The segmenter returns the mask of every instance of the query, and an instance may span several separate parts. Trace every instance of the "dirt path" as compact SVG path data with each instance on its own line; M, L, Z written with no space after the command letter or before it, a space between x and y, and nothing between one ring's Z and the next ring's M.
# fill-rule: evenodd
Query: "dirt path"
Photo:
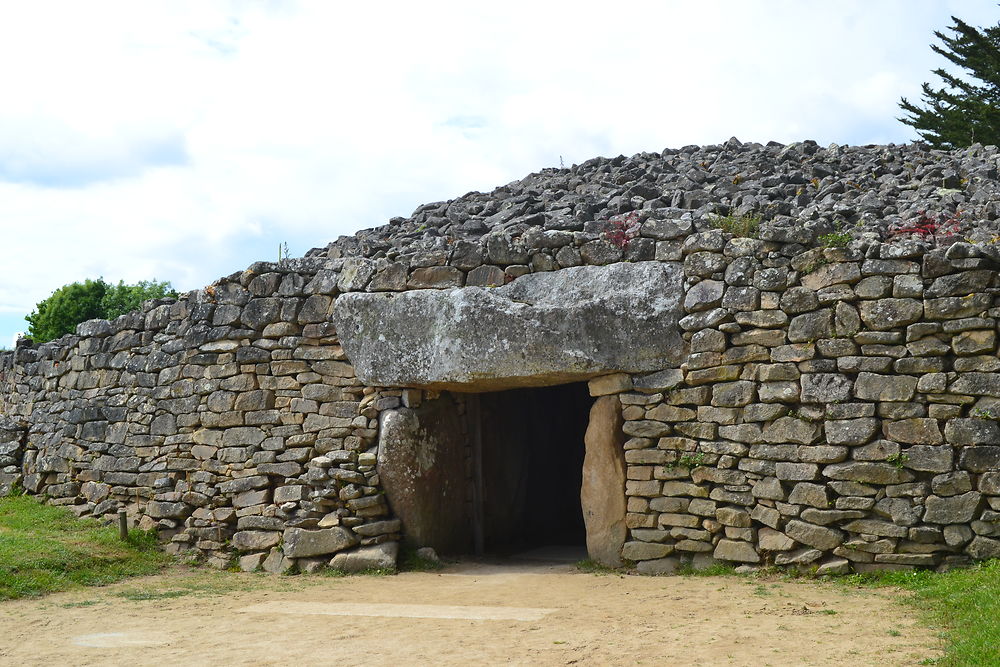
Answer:
M770 582L737 577L630 577L578 573L573 566L544 564L509 566L459 564L435 573L408 573L387 577L276 577L184 570L107 587L0 604L0 665L232 665L391 665L548 664L821 665L911 665L938 654L933 632L916 624L911 611L881 592L856 592L832 585L803 582Z

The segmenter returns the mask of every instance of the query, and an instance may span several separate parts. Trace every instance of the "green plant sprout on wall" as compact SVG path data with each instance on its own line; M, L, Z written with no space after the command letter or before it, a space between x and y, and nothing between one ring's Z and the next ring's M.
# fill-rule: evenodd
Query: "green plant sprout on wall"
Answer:
M750 238L757 238L761 221L761 216L747 214L741 215L729 214L731 215L719 216L712 221L713 226L725 232L737 237Z

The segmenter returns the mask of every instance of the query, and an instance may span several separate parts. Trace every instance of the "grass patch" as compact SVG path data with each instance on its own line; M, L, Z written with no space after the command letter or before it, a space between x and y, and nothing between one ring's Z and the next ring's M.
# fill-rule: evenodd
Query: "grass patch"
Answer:
M411 546L403 545L400 550L398 560L398 567L399 571L414 572L439 571L445 566L441 561L421 556L416 549Z
M581 571L587 573L601 575L616 574L621 574L626 570L623 568L615 568L604 565L588 558L580 561L576 563L576 568Z
M717 563L705 568L695 568L689 564L682 565L677 571L677 575L706 577L719 576L728 576L736 574L734 565L726 563Z
M137 530L130 531L128 542L119 541L115 526L102 526L95 520L77 518L65 508L48 506L29 496L0 497L0 600L34 596L81 586L103 585L129 577L155 573L172 559L159 550L155 535Z
M876 587L890 586L912 591L913 595L907 598L907 602L920 610L926 621L943 628L947 654L933 664L950 666L969 665L1000 665L1000 560L992 560L964 569L959 569L944 573L925 571L890 572L851 576L843 578L845 582L863 586Z
M1000 665L1000 558L966 568L940 573L925 570L885 572L839 576L818 577L807 572L766 568L744 575L736 574L730 565L718 565L702 570L681 569L678 573L699 576L720 576L733 575L746 577L749 583L765 578L778 577L783 580L813 580L833 582L838 585L859 588L895 588L912 592L901 600L916 609L926 624L942 629L946 654L939 659L921 662L948 667L989 665ZM771 594L763 585L756 585L752 594L763 596ZM821 610L823 614L836 615L836 610ZM898 629L890 629L887 634L897 637Z
M242 573L218 570L211 570L194 566L180 565L169 570L163 578L143 581L141 587L127 588L110 593L115 597L135 601L151 601L191 596L199 598L229 595L235 593L263 590L285 592L302 590L306 586L317 582L306 576L286 577L263 573Z
M712 222L713 226L737 237L757 238L762 217L754 215L727 215L716 217Z
M156 600L176 598L192 594L194 590L167 590L161 591L153 589L131 589L117 592L116 595L129 600L136 601Z
M842 248L847 246L852 239L851 233L838 231L827 234L821 235L818 238L819 243L824 247L831 248Z

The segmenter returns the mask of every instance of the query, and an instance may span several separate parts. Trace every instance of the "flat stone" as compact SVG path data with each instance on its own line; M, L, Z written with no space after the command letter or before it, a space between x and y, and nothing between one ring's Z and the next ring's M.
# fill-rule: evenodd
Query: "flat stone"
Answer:
M870 535L889 537L905 537L908 533L907 527L897 525L891 522L869 519L859 519L843 525L844 530L849 532Z
M934 445L944 442L937 420L928 418L912 418L885 422L884 428L887 439L902 443L914 443L924 445Z
M887 330L908 325L920 320L923 315L923 305L922 301L915 299L886 298L873 301L865 301L861 303L860 310L861 319L868 328L876 330Z
M992 419L983 419L969 418L967 419L951 419L946 423L944 433L946 441L953 445L1000 445L1000 423Z
M849 262L822 264L813 271L803 275L800 281L803 287L813 290L817 290L834 284L858 282L861 278L860 268L857 263Z
M815 525L794 519L789 521L785 528L785 534L798 542L823 551L829 551L840 545L843 541L844 537L842 532L838 530Z
M779 531L766 527L758 529L758 544L760 549L764 551L785 551L793 549L797 545L795 541Z
M760 556L752 544L746 542L726 539L722 539L716 546L713 553L714 559L750 563L757 563L761 561Z
M697 312L707 310L718 307L721 303L725 290L725 283L721 281L709 280L702 280L690 288L686 293L683 304L686 312Z
M238 563L241 571L246 572L255 572L261 569L267 554L265 553L246 554L239 558Z
M959 467L974 473L988 473L1000 471L1000 446L971 446L962 449L959 459Z
M862 400L885 401L910 401L916 389L917 377L886 375L862 372L859 373L854 385L854 391L855 397Z
M676 573L681 565L680 557L668 557L654 560L646 560L638 562L635 569L642 575L667 575Z
M337 298L332 319L357 376L364 384L482 391L574 381L612 372L649 372L678 366L687 354L678 323L682 316L683 272L677 263L638 262L576 267L526 275L501 288L487 289L476 287L396 293L352 293Z
M769 443L796 443L805 445L815 442L820 436L820 424L791 417L781 417L765 427L763 431L763 439Z
M637 541L624 542L621 552L620 559L635 561L660 559L672 553L673 549L671 545L656 543Z
M967 545L965 551L973 558L977 560L983 560L1000 557L1000 540L987 538L988 537L977 536Z
M838 373L809 373L801 375L801 402L806 403L834 403L843 401L849 398L851 393L852 383L848 377Z
M880 425L880 420L873 418L862 418L858 419L835 420L831 419L824 422L825 439L829 444L855 446L867 443L874 437Z
M917 445L907 449L905 453L904 466L910 469L926 472L946 473L954 469L954 449L949 446L935 446Z
M842 558L834 558L819 565L816 570L816 575L820 576L829 575L837 575L848 574L851 570L850 561Z
M397 565L398 549L398 542L386 542L377 545L362 547L349 551L337 553L329 562L329 566L333 569L341 572L350 573L373 571L394 571Z
M972 520L982 501L982 495L974 490L964 494L947 497L929 496L926 500L926 509L923 519L926 523L945 524L952 524L967 523Z
M631 377L627 374L623 373L613 373L615 374L604 375L591 379L588 384L588 389L591 396L603 396L631 390L633 386Z
M886 463L853 461L828 465L823 470L823 475L834 480L840 480L871 484L899 484L911 481L914 477L913 473Z
M821 338L831 338L834 333L833 311L829 309L820 310L796 316L791 321L788 327L788 340L792 343L812 342Z
M357 538L347 529L340 526L326 529L312 530L297 528L287 528L283 534L283 553L290 558L311 557L337 553L357 544Z
M788 497L788 503L807 505L818 508L825 509L830 506L830 500L829 493L825 485L801 482L794 486Z
M856 519L860 519L867 515L864 511L845 509L818 509L809 507L802 510L800 518L809 523L825 526L847 520Z
M265 550L275 546L280 542L282 535L280 532L270 531L260 531L248 530L236 532L232 538L232 544L234 548L245 551L258 550Z

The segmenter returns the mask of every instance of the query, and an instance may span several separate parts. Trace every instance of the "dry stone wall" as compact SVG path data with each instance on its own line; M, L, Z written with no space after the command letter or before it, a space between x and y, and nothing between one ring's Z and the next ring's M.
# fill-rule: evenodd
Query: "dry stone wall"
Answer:
M276 571L393 566L403 526L391 513L377 469L379 415L437 395L416 386L370 386L358 378L331 321L341 294L502 286L528 274L629 262L682 263L682 319L662 334L680 340L658 372L607 372L591 380L592 395L618 397L623 419L628 536L620 555L643 573L669 572L683 562L772 563L829 572L907 567L943 567L1000 555L1000 359L997 354L997 216L997 151L993 146L948 154L913 147L819 148L813 143L759 146L730 141L724 145L589 162L569 170L550 170L496 190L422 207L413 215L279 264L259 263L179 299L155 301L117 320L84 322L74 336L0 355L0 491L19 486L83 515L108 516L125 506L136 526L158 529L173 551L198 555L221 567L238 553L242 568ZM897 234L917 207L938 209L933 221L965 211L966 228ZM716 228L719 213L763 215L757 238L735 237ZM843 248L817 247L817 236L850 224L851 244Z
M643 376L612 376L592 382L593 393L619 395L625 416L629 540L622 553L644 573L671 571L684 559L809 567L824 573L907 567L939 567L1000 556L1000 364L997 354L997 275L994 264L969 243L927 253L921 243L872 244L862 252L838 248L803 248L711 232L692 235L684 243L684 267L690 281L681 322L692 351L681 372Z
M97 320L79 325L78 334L36 347L24 346L4 355L0 366L1 410L10 423L0 427L0 486L18 486L83 515L106 516L124 505L139 528L157 528L172 551L197 554L222 567L238 552L243 568L276 571L321 567L335 554L350 554L353 568L392 566L400 523L391 519L380 489L373 450L379 409L399 405L401 391L379 393L358 383L327 320L338 283L337 263L299 260L278 265L261 263L175 301L149 301L142 310L109 322Z

